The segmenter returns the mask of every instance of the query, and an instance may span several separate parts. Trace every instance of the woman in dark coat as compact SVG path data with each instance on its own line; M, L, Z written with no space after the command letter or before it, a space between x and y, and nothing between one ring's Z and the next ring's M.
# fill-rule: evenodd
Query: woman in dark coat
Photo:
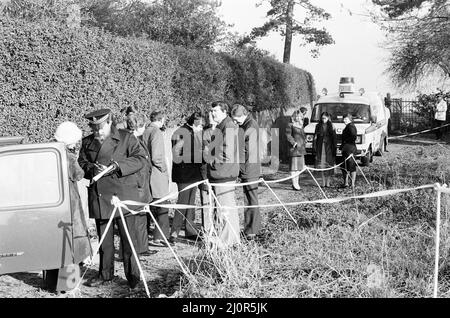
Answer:
M313 145L316 158L315 163L316 168L321 169L326 169L334 166L336 159L336 149L337 139L335 130L331 121L329 113L325 112L321 114L321 120L316 127ZM323 187L330 187L330 179L334 172L334 170L327 170L322 172Z
M291 176L295 175L299 171L303 170L305 165L304 156L306 154L305 143L305 134L303 128L303 114L298 110L293 113L291 117L292 121L286 129L286 134L287 140L290 146L290 152L289 150L290 160L290 170ZM292 178L292 185L293 189L299 191L300 189L299 181L300 175Z
M348 178L350 172L352 184L353 189L355 185L356 175L356 164L354 158L347 158L352 155L356 155L357 150L355 142L357 137L357 129L353 123L351 114L346 114L344 117L344 122L346 126L342 134L342 143L340 149L342 152L342 159L345 160L344 166L345 167L341 168L343 174L344 182L343 187L349 187Z

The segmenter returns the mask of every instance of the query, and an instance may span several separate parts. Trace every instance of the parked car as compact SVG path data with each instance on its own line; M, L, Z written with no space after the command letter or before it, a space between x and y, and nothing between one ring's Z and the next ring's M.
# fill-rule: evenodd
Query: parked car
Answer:
M61 274L74 263L72 249L73 244L72 233L72 224L69 193L68 162L64 144L59 142L32 144L22 144L23 137L0 137L0 274L29 271L57 269L62 269ZM66 275L68 280L71 275Z

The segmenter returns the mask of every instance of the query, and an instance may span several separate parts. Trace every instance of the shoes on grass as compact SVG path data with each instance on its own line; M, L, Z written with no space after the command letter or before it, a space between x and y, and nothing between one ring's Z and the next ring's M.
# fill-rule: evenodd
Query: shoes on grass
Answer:
M150 247L151 246L158 247L168 247L167 243L163 240L153 240L149 242ZM173 246L176 244L169 242L170 245Z

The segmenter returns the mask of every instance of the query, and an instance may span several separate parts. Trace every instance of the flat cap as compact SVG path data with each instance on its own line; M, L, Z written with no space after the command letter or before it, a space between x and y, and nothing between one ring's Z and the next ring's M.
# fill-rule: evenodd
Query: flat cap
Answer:
M96 110L85 115L84 117L89 120L90 124L99 124L105 121L108 117L108 116L111 112L111 110L109 109L98 109L100 110Z

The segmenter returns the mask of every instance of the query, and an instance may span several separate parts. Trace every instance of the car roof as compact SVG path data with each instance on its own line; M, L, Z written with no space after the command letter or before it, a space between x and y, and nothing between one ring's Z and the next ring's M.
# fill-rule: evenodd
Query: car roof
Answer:
M319 98L319 99L316 103L316 104L325 103L339 103L360 104L365 104L369 105L369 99L365 97L358 94L347 94L343 95L346 97L341 98L339 94L333 94L331 95L327 95Z
M17 136L15 137L0 137L0 147L3 146L19 144L23 143L24 137Z

